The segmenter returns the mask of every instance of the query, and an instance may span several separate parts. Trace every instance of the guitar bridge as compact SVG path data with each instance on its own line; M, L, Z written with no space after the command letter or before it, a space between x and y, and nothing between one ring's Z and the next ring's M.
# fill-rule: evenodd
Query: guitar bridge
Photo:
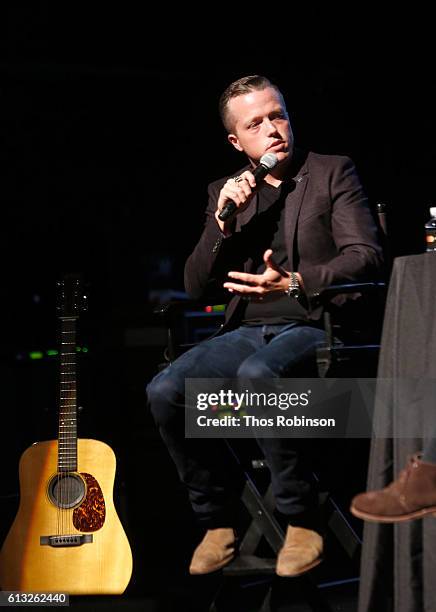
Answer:
M41 536L40 539L40 545L46 545L57 548L64 547L71 547L80 546L87 543L92 543L93 539L93 534L73 534L71 535Z

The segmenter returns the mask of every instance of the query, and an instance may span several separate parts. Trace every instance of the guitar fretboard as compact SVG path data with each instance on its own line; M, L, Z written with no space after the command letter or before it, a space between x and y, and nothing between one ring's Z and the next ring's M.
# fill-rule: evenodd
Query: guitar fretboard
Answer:
M58 446L58 472L69 472L77 470L77 395L76 372L76 318L61 317L60 344L60 388L59 421Z

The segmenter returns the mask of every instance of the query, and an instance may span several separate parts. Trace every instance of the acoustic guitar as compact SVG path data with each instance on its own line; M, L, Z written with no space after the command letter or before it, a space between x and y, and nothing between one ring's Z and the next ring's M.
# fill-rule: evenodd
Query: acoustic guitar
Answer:
M67 276L59 285L61 291L60 310L60 382L58 439L35 443L22 454L19 465L20 502L17 514L0 553L0 585L3 590L63 592L73 594L122 594L130 581L132 570L132 556L129 543L115 509L113 499L113 489L116 467L115 455L111 448L101 441L77 438L76 323L83 305L79 277Z

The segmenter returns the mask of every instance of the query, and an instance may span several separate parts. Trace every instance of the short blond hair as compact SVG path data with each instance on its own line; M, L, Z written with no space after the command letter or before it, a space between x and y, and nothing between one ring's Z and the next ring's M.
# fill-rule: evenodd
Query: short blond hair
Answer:
M223 124L228 133L232 132L233 126L230 117L228 106L229 102L231 99L250 92L254 90L262 90L271 87L277 91L279 95L283 98L282 94L278 87L272 83L269 79L261 75L252 75L243 77L231 83L221 95L219 101L219 113Z

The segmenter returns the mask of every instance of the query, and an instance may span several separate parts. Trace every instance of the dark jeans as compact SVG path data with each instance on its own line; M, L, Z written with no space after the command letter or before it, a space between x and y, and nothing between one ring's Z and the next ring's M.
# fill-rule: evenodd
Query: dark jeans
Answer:
M185 378L269 378L302 376L307 377L316 376L315 348L325 337L324 330L294 322L286 325L245 326L203 342L182 355L153 379L147 387L148 402L162 437L177 468L180 477L187 487L192 507L199 521L207 527L230 525L233 520L238 491L242 485L241 476L223 439L187 439L184 435L184 396ZM272 485L278 511L285 516L297 518L311 513L315 505L315 493L310 483L308 466L302 455L309 440L271 438L257 440L266 458L271 471Z

